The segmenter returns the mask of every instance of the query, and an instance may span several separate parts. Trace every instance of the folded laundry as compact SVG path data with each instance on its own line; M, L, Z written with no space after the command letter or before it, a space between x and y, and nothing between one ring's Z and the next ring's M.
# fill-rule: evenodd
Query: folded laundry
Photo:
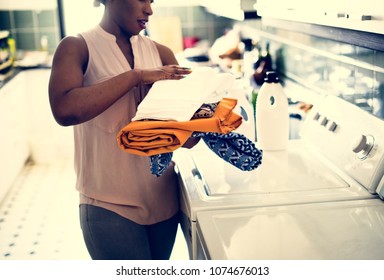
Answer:
M145 98L139 105L135 116L132 121L151 119L162 120L185 121L189 121L192 117L195 111L204 103L213 103L218 102L225 97L234 84L235 78L232 74L226 73L218 73L210 67L197 67L186 78L179 80L164 80L154 83Z
M194 132L215 132L225 134L234 130L240 126L242 122L242 117L234 113L233 110L237 103L237 99L223 98L219 103L212 117L206 118L193 119L185 122L149 120L141 121L133 121L119 131L117 137L117 141L120 148L126 152L138 155L149 156L171 152L182 146Z
M204 133L200 132L194 132L191 137L201 137L210 150L227 162L243 171L250 171L256 169L262 162L262 150L259 150L254 143L243 135L235 132L230 132L226 134L208 132ZM164 154L155 155L150 157L150 169L151 173L157 176L161 176L171 162L173 153L169 152Z

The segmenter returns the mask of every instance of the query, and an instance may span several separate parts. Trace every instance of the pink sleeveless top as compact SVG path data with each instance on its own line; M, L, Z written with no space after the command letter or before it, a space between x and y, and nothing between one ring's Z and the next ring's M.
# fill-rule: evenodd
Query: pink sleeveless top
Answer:
M129 154L119 149L116 138L117 134L121 128L128 124L135 114L139 103L145 96L149 88L142 86L134 88L128 92L104 112L90 121L74 126L75 148L75 169L77 176L76 188L80 193L80 203L90 204L108 209L117 213L140 224L153 224L171 218L178 210L178 181L172 164L164 174L158 177L150 173L149 157ZM101 82L131 69L129 64L116 43L114 35L108 33L98 26L93 29L81 34L85 40L88 47L89 55L88 67L84 76L84 87ZM131 38L135 68L142 69L163 66L156 45L147 37L139 35Z

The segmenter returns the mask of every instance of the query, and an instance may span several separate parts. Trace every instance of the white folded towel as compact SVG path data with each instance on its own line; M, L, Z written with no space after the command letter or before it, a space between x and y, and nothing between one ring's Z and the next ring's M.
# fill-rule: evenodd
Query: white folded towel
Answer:
M200 67L193 69L191 74L180 80L164 80L154 83L147 95L139 105L136 115L131 121L135 121L145 119L169 120L178 121L189 121L197 110L205 103L212 103L220 101L224 97L234 84L235 79L232 74L224 73L217 73L214 69L207 67Z

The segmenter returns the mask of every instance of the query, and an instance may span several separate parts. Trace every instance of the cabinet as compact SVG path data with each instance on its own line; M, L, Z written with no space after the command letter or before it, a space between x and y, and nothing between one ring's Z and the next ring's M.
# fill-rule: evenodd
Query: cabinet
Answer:
M337 1L331 0L315 1L289 0L257 0L256 8L259 14L262 18L266 17L282 19L322 25L375 33L378 34L384 34L384 2L381 0L343 0Z
M4 87L0 89L0 129L1 133L0 142L0 202L20 172L29 156L28 134L27 117L26 84L25 76L24 73L20 73L8 83Z
M49 164L55 161L68 158L73 156L73 127L62 127L55 122L50 109L48 94L48 84L50 73L50 69L34 69L20 72L20 73L0 89L0 129L1 133L0 142L0 203L12 185L24 166L29 156L35 164Z
M215 0L211 0L209 1L200 1L200 5L206 8L208 12L210 12L222 16L230 18L237 20L245 20L245 12L254 12L255 10L254 4L256 3L256 0L219 0L221 1Z
M28 142L30 150L30 154L35 164L49 164L56 161L73 156L73 127L62 127L55 121L50 108L48 93L48 86L50 74L50 69L33 69L33 70L24 71L26 87L28 88L28 93L26 97L28 104L27 112L28 116L27 122L28 130Z

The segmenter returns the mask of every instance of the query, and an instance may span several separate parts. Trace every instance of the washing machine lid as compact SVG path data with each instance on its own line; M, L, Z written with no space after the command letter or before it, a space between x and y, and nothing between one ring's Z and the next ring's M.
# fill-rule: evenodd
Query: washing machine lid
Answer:
M349 182L333 169L310 153L301 141L290 141L290 145L286 151L274 151L272 152L264 151L262 163L258 168L252 171L243 171L237 168L225 161L208 149L199 151L192 154L193 160L199 173L204 183L204 188L207 196L228 196L236 194L250 194L283 193L315 191L325 189L349 188L352 182Z
M343 259L384 259L384 202L378 199L361 200L286 206L227 210L203 211L197 214L197 232L203 248L209 259L228 259L232 260L245 259L251 260L270 259L284 260L289 259L299 260L312 259L330 260Z

